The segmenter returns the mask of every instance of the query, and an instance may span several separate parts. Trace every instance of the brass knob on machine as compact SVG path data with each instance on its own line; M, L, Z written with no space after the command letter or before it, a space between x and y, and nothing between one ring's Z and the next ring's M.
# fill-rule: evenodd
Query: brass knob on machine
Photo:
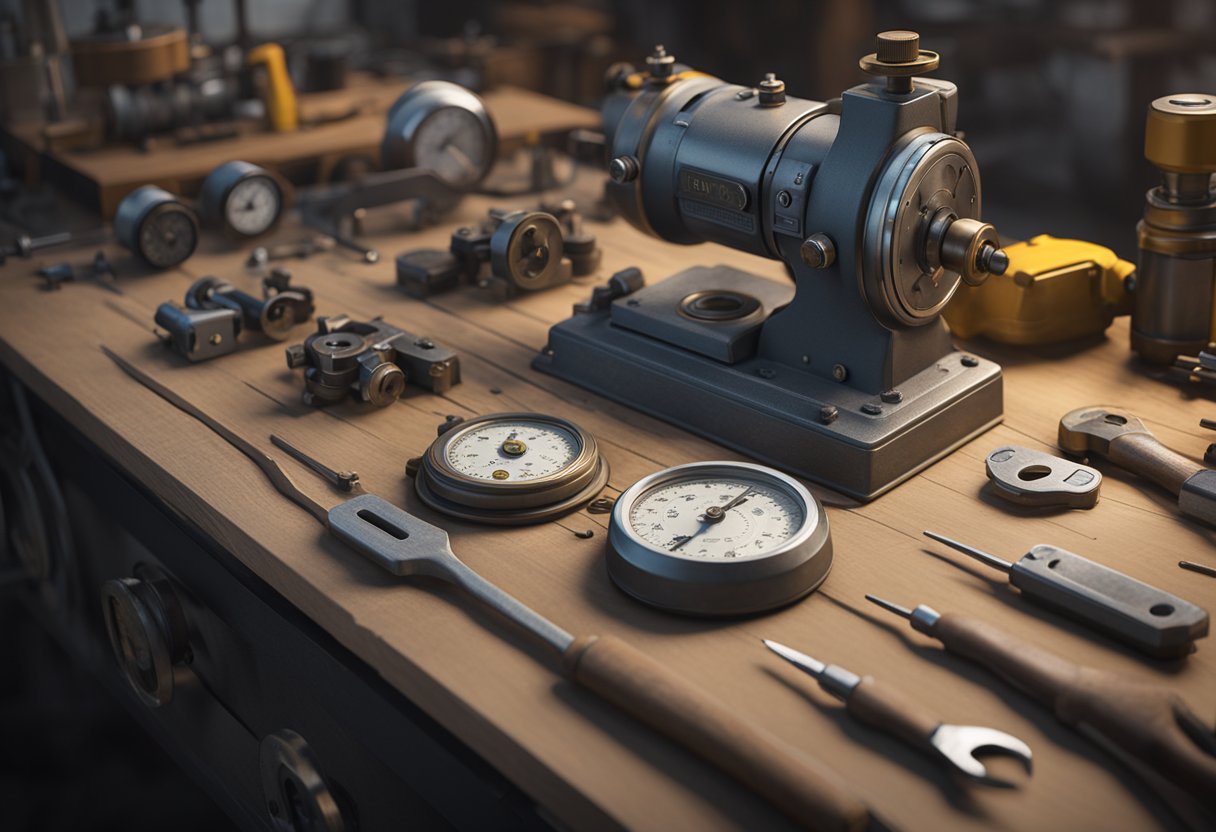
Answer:
M321 773L318 761L304 737L292 730L284 729L267 735L260 744L259 758L264 798L272 826L280 832L343 832L347 826L335 795Z
M920 49L919 33L903 30L894 30L879 33L876 38L876 52L860 58L859 67L869 74L887 77L887 91L893 93L907 93L913 90L912 77L938 69L941 57L936 52Z
M103 615L111 646L119 666L132 689L143 703L154 708L168 704L173 699L176 669L190 660L187 625L183 609L169 579L144 568L142 578L136 577L106 581L101 588Z

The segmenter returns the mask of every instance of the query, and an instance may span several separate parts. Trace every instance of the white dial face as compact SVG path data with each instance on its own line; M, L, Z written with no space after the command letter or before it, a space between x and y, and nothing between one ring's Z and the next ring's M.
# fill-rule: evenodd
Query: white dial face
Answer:
M240 235L255 236L264 232L272 226L279 215L281 204L279 189L273 181L264 176L252 176L238 182L229 192L224 207L225 219L229 226Z
M459 107L445 107L432 114L419 125L414 136L414 161L417 166L430 169L447 182L458 185L471 185L479 179L489 160L490 146L482 125L474 113Z
M703 560L726 561L763 556L781 547L802 528L807 518L803 504L786 490L760 480L728 476L681 479L659 485L641 495L629 509L629 523L635 533L650 545L673 556Z
M571 465L582 451L579 438L570 431L550 423L515 420L508 422L488 422L474 427L455 438L446 448L446 460L454 470L473 479L500 482L517 482L533 480L554 474Z

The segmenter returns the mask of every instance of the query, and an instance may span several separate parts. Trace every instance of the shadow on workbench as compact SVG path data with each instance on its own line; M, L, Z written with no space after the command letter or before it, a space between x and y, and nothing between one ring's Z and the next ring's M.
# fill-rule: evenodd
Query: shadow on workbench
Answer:
M75 665L20 604L0 601L0 667L0 744L0 805L4 805L4 828L16 832L47 832L121 829L130 832L173 829L177 832L219 832L234 828L226 815L190 780L88 672Z

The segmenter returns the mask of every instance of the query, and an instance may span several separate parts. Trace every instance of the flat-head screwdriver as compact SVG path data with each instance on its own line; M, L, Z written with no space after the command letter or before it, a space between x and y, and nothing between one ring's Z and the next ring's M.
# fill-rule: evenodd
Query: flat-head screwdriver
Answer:
M1156 658L1175 658L1189 654L1195 641L1209 633L1209 613L1196 605L1151 585L1064 549L1046 544L1035 545L1016 562L1011 562L931 531L925 531L924 535L1009 575L1009 582L1020 590L1024 597L1055 610Z
M910 621L913 628L941 642L946 650L980 664L1050 709L1058 719L1143 765L1203 806L1210 806L1216 791L1216 734L1187 705L1177 693L1163 686L1073 663L1053 653L1023 641L986 621L959 614L942 614L923 604L912 610L868 594L868 601Z

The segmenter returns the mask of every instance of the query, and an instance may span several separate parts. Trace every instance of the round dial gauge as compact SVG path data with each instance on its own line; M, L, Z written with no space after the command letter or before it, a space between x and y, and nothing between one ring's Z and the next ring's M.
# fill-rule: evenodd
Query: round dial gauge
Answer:
M252 238L266 233L277 224L284 210L284 194L278 180L267 170L244 161L231 161L216 167L204 181L199 198L199 208L205 221L238 238Z
M497 148L496 129L479 97L458 85L442 81L426 81L415 85L400 97L390 110L381 149L382 165L386 170L417 167L428 169L454 187L471 188L483 180L493 164Z
M609 467L599 454L595 438L567 420L537 413L504 413L482 416L460 424L440 435L421 459L415 479L418 495L429 505L450 515L492 523L517 524L541 521L583 505L605 486Z
M640 480L619 497L614 508L609 531L608 572L617 585L640 601L677 612L701 615L733 615L757 612L790 603L810 592L824 580L833 560L826 512L805 487L789 476L760 465L729 462L699 462L667 469Z
M175 196L158 187L144 186L133 191L121 201L116 211L113 225L115 236L121 245L134 252L150 265L159 268L168 268L179 264L189 258L196 248L198 240L198 222L194 213Z

